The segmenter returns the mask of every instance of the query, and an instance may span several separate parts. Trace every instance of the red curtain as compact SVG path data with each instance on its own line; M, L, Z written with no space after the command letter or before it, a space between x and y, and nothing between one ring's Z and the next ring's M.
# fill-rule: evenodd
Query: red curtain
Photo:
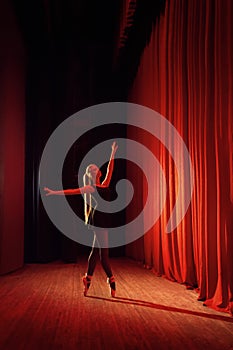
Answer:
M149 146L157 156L165 172L168 186L168 195L165 207L160 218L151 230L144 235L142 245L141 239L127 246L127 255L141 260L144 254L145 264L151 266L157 274L164 275L168 278L192 286L198 286L199 300L203 300L205 304L220 310L232 313L233 307L233 177L233 96L232 92L233 54L232 38L233 28L233 2L229 0L180 0L167 2L165 12L156 24L149 44L144 51L135 81L131 90L129 101L149 107L165 116L176 128L185 142L191 157L194 173L194 189L191 203L182 223L170 234L165 234L165 228L175 202L177 191L176 171L167 150L157 140L151 141ZM145 144L148 144L148 135L139 133L129 129L129 136ZM149 184L150 191L156 184Z
M0 21L1 25L0 38L0 100L0 198L1 202L0 213L0 274L7 273L23 266L24 252L24 187L25 143L25 53L21 36L18 31L18 25L13 10L12 4L6 0L0 2Z

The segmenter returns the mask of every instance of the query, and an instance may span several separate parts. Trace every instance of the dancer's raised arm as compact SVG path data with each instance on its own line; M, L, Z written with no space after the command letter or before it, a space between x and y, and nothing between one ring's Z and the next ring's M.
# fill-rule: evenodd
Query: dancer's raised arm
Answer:
M114 141L112 145L112 150L108 165L107 170L106 176L101 185L104 186L108 187L110 183L111 180L114 167L114 159L116 151L118 147L115 141Z
M88 193L92 193L96 190L91 186L89 185L79 188L63 190L52 190L46 187L44 187L44 191L46 192L46 196L55 195L76 195Z

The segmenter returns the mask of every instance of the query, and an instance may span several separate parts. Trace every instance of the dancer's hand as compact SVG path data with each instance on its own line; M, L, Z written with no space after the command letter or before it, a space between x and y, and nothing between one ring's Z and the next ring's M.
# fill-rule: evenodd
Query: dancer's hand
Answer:
M56 192L46 187L44 187L44 191L47 192L46 195L47 196L56 194L53 192Z
M118 148L118 146L115 141L114 141L112 145L112 153L114 156Z

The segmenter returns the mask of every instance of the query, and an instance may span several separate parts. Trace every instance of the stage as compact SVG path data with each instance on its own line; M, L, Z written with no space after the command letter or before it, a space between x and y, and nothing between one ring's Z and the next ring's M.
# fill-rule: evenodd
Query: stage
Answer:
M213 310L204 306L202 302L197 301L198 293L194 290L188 290L185 286L157 276L150 270L145 269L141 264L126 258L111 258L112 266L117 283L117 298L111 298L105 276L100 264L98 263L87 298L83 296L83 287L81 278L85 271L86 261L83 256L76 264L65 264L60 261L46 264L30 264L19 270L0 277L1 282L0 293L1 300L0 309L0 348L8 350L65 349L93 349L97 350L110 349L205 349L233 349L233 319L230 315Z

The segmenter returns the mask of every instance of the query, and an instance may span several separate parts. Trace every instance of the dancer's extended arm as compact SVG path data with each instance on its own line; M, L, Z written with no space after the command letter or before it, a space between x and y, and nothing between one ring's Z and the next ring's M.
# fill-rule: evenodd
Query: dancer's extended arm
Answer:
M108 187L110 183L111 180L114 167L114 159L116 151L118 147L116 143L117 142L113 142L112 146L112 150L109 162L108 164L106 176L104 180L101 185L104 186Z
M79 188L63 190L52 190L46 187L44 187L45 193L46 191L46 196L55 195L77 195L87 193L93 193L95 190L92 186L88 185L80 188Z

